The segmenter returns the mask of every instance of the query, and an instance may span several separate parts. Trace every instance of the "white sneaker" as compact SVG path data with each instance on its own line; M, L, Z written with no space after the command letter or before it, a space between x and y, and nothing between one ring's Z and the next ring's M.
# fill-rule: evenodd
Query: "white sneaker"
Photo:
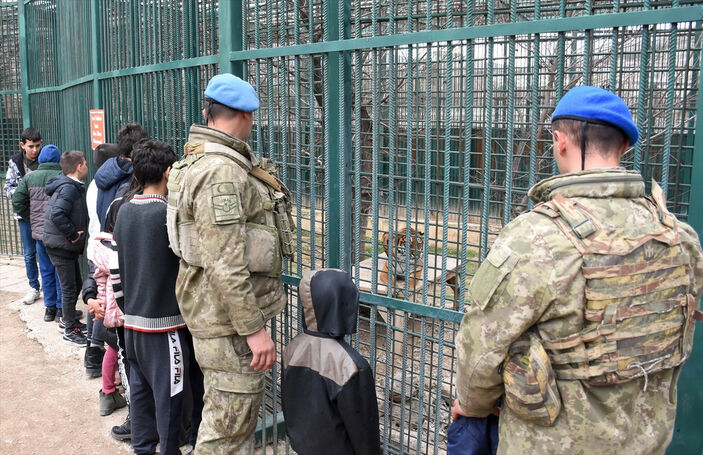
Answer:
M40 290L38 289L31 288L23 298L22 301L25 305L30 305L34 303L40 296Z

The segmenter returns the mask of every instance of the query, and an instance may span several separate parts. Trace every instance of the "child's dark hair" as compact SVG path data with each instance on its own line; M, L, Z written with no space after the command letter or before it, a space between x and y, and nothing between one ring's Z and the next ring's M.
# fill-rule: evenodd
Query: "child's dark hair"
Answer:
M83 152L75 150L67 151L62 154L60 158L60 166L64 176L75 172L78 166L83 162L84 158Z
M145 186L160 182L165 171L176 161L177 157L170 145L164 142L156 140L142 140L134 146L132 157L132 163L134 171L130 189L125 198L127 200L131 199L135 194L141 194Z
M133 150L134 145L140 141L149 138L146 129L141 125L137 123L127 123L121 127L118 133L117 140L117 144L120 155L129 158Z
M41 140L41 134L37 128L30 127L23 130L21 134L21 143L26 143L27 141L31 141L35 142Z

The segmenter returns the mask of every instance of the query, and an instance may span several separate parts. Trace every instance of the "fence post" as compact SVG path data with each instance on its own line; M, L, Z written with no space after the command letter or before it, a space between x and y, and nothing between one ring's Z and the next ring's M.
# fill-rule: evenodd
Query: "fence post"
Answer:
M97 0L91 0L91 42L92 46L91 50L92 70L93 81L92 82L93 98L92 106L94 109L98 109L102 107L102 101L99 82L98 75L101 70L99 49L101 40L100 32L99 28L100 18L99 4Z
M235 9L241 19L242 6L240 1L220 1L218 5L219 62L219 73L233 73L242 78L242 73L243 63L238 61L236 65L231 61L230 55L235 45L242 46L241 20L237 21L233 20L235 16Z
M340 268L351 272L351 157L351 62L349 52L332 51L327 53L326 63L328 72L324 82L327 88L326 111L326 128L327 134L325 147L328 178L326 184L326 198L328 202L327 225L328 240L326 252L326 267ZM325 2L327 20L326 41L350 39L350 2L343 0Z
M20 57L21 85L22 113L23 121L23 129L31 127L31 115L28 90L29 90L28 72L27 49L26 20L24 0L17 0L18 14L19 48Z
M692 354L683 368L678 384L677 401L677 413L672 442L667 451L671 455L683 453L703 453L703 434L700 430L700 417L703 406L703 392L700 386L700 379L703 375L703 324L698 324L697 331L694 336L694 346ZM695 131L690 194L690 203L688 211L688 221L702 239L703 237L703 103L699 102L697 106L697 122ZM698 86L699 94L703 84L703 71L699 71L699 82ZM703 61L703 51L699 61Z

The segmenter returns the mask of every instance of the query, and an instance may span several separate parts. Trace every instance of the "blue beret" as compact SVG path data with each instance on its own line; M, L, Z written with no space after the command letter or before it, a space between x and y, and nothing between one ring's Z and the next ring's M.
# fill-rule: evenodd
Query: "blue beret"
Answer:
M256 111L259 107L259 99L257 93L249 83L234 75L229 73L225 73L216 75L209 81L204 94L206 98L210 98L219 103L234 109L246 112L251 112Z
M48 144L43 147L38 157L38 163L42 164L48 162L59 163L60 159L61 153L58 147L52 144Z
M552 116L552 121L559 119L570 119L609 124L618 128L627 136L631 145L635 144L639 136L637 127L627 106L621 98L615 94L602 88L591 86L579 86L573 88L566 93L557 105Z

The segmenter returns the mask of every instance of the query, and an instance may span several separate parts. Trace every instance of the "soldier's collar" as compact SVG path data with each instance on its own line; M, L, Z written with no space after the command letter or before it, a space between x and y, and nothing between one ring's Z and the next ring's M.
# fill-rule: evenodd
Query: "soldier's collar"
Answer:
M252 152L248 144L245 142L228 133L203 125L195 124L191 126L189 133L189 142L215 142L235 150L243 155L251 161L253 165L257 165L259 160Z
M556 193L568 197L612 198L610 197L627 198L643 197L645 194L644 181L640 173L619 168L595 169L560 175L546 179L538 183L529 190L528 195L534 202L549 201Z

